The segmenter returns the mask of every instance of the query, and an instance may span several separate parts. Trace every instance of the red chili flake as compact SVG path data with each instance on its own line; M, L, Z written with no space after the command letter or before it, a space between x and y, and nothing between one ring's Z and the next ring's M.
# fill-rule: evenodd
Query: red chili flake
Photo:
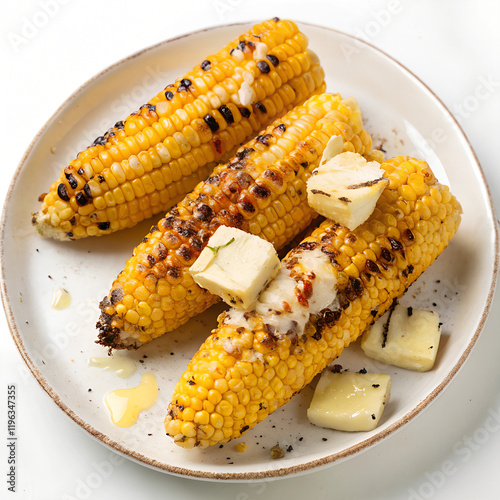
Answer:
M295 290L295 294L300 305L301 305L304 307L308 307L308 305L309 305L307 300L300 290L296 287Z
M283 310L286 312L291 312L291 307L289 303L285 301L284 300L282 304L283 306Z
M220 138L221 137L215 136L212 140L213 143L216 151L218 152L216 153L222 154L222 142Z
M306 299L312 298L311 297L313 292L313 288L311 282L309 281L304 281L303 283L304 289L303 294Z

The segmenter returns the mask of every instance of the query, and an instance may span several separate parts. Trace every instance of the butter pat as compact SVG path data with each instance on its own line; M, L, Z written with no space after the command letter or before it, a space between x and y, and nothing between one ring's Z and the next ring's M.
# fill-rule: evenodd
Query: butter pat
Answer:
M352 230L367 220L372 213L382 192L388 184L388 179L384 178L384 172L377 161L367 162L359 153L345 152L336 155L326 161L321 161L319 167L313 171L311 176L307 183L308 201L309 205L320 214Z
M348 372L336 373L326 370L322 375L316 387L307 415L310 422L315 425L343 431L369 431L376 428L390 396L391 383L389 375L373 373L356 373Z
M276 274L280 266L280 261L272 244L258 237L235 228L220 226L189 270L194 280L202 287L219 296L229 305L245 309L250 308L256 301L260 293Z
M404 307L398 304L393 311L385 314L366 331L362 338L361 346L366 355L381 362L411 370L424 372L430 370L434 365L439 345L440 337L439 315L435 312Z

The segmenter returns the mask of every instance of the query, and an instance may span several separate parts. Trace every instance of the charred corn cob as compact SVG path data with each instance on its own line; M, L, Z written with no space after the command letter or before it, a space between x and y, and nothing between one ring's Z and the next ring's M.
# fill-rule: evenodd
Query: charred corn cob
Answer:
M168 86L125 120L118 122L65 167L43 198L41 209L32 218L41 235L64 240L103 235L132 226L154 214L163 213L179 201L210 173L220 159L264 126L296 105L304 102L312 93L325 91L324 73L315 55L307 50L308 41L293 22L276 18L255 26L215 54L210 56L173 84Z
M217 167L209 178L202 183L153 228L131 257L113 284L110 294L101 303L101 318L99 324L99 343L114 348L134 348L176 328L217 301L217 297L199 287L190 276L189 269L219 225L233 226L257 235L273 243L277 249L281 248L310 223L314 214L307 203L306 182L312 171L318 164L326 144L333 135L342 136L345 150L362 154L371 152L371 138L363 128L361 115L354 99L342 100L339 95L323 94L311 98L304 104L273 123L255 139L243 146L229 163Z
M371 217L354 231L327 220L284 259L279 274L261 295L254 312L232 309L219 315L219 325L195 355L176 386L165 422L166 432L182 447L204 447L237 438L285 403L305 386L363 332L365 328L382 314L437 257L447 245L459 226L461 207L447 187L439 184L425 162L405 157L397 157L382 164L390 183L382 194Z

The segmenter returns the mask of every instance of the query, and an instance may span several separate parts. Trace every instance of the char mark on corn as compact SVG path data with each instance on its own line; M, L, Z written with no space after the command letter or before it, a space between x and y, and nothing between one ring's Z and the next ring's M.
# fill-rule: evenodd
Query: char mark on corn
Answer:
M219 315L218 325L191 360L176 386L165 420L165 428L176 444L184 448L205 447L226 442L239 437L285 403L308 384L372 323L386 311L444 250L459 227L462 208L446 186L439 184L425 162L407 157L397 157L381 164L389 181L369 219L353 231L327 220L283 260L280 274L285 268L292 278L304 281L310 274L311 267L307 267L307 255L320 251L336 281L337 300L316 314L311 314L302 330L288 332L267 323L273 315L254 312L242 314L241 310L231 309ZM313 291L319 285L311 276ZM258 299L263 304L263 297L272 285ZM195 381L195 385L188 385L187 380ZM317 262L316 254L309 262Z
M282 248L306 227L316 215L307 203L306 183L312 171L319 163L324 148L333 135L339 135L343 138L345 150L365 154L371 154L372 139L364 129L360 112L354 99L344 100L338 95L322 94L311 98L302 106L297 107L269 126L255 139L242 146L230 162L216 168L207 180L201 183L157 224L158 231L148 234L147 239L138 245L113 284L112 290L121 289L124 295L118 303L100 306L103 313L99 323L99 342L113 348L135 348L176 328L217 301L217 297L200 288L191 277L189 269L219 225L236 227L261 237L273 243L277 249Z
M166 87L148 102L99 137L64 168L44 198L40 209L32 218L41 235L63 240L104 235L133 225L156 214L164 213L178 202L212 171L216 164L227 157L243 142L277 117L304 101L310 96L325 89L324 73L318 61L308 50L308 41L292 21L270 21L258 24L222 49L204 60L185 75ZM259 61L255 59L256 47L279 62L267 72L259 68Z

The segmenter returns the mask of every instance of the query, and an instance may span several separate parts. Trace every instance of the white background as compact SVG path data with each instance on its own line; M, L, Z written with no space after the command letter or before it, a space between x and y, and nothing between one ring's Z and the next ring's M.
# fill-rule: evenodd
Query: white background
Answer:
M151 1L41 0L20 2L5 0L0 18L1 74L0 80L1 126L0 200L4 199L12 175L30 141L57 108L82 83L117 60L157 42L196 29L229 22L265 19L276 16L325 25L357 36L372 43L400 61L425 82L451 110L467 134L486 175L496 206L500 204L500 169L497 143L500 130L500 5L496 0L462 1L334 0L326 1L229 0ZM498 498L500 494L500 364L497 357L500 350L500 297L496 297L485 329L465 366L439 398L412 423L382 443L359 456L315 473L266 483L240 483L206 482L167 475L118 457L74 424L52 401L28 372L11 339L5 318L0 314L1 344L0 359L0 435L0 498L30 499L101 499L158 498L238 500L281 498L403 499ZM16 494L7 492L6 476L6 392L8 383L17 384L18 477Z

